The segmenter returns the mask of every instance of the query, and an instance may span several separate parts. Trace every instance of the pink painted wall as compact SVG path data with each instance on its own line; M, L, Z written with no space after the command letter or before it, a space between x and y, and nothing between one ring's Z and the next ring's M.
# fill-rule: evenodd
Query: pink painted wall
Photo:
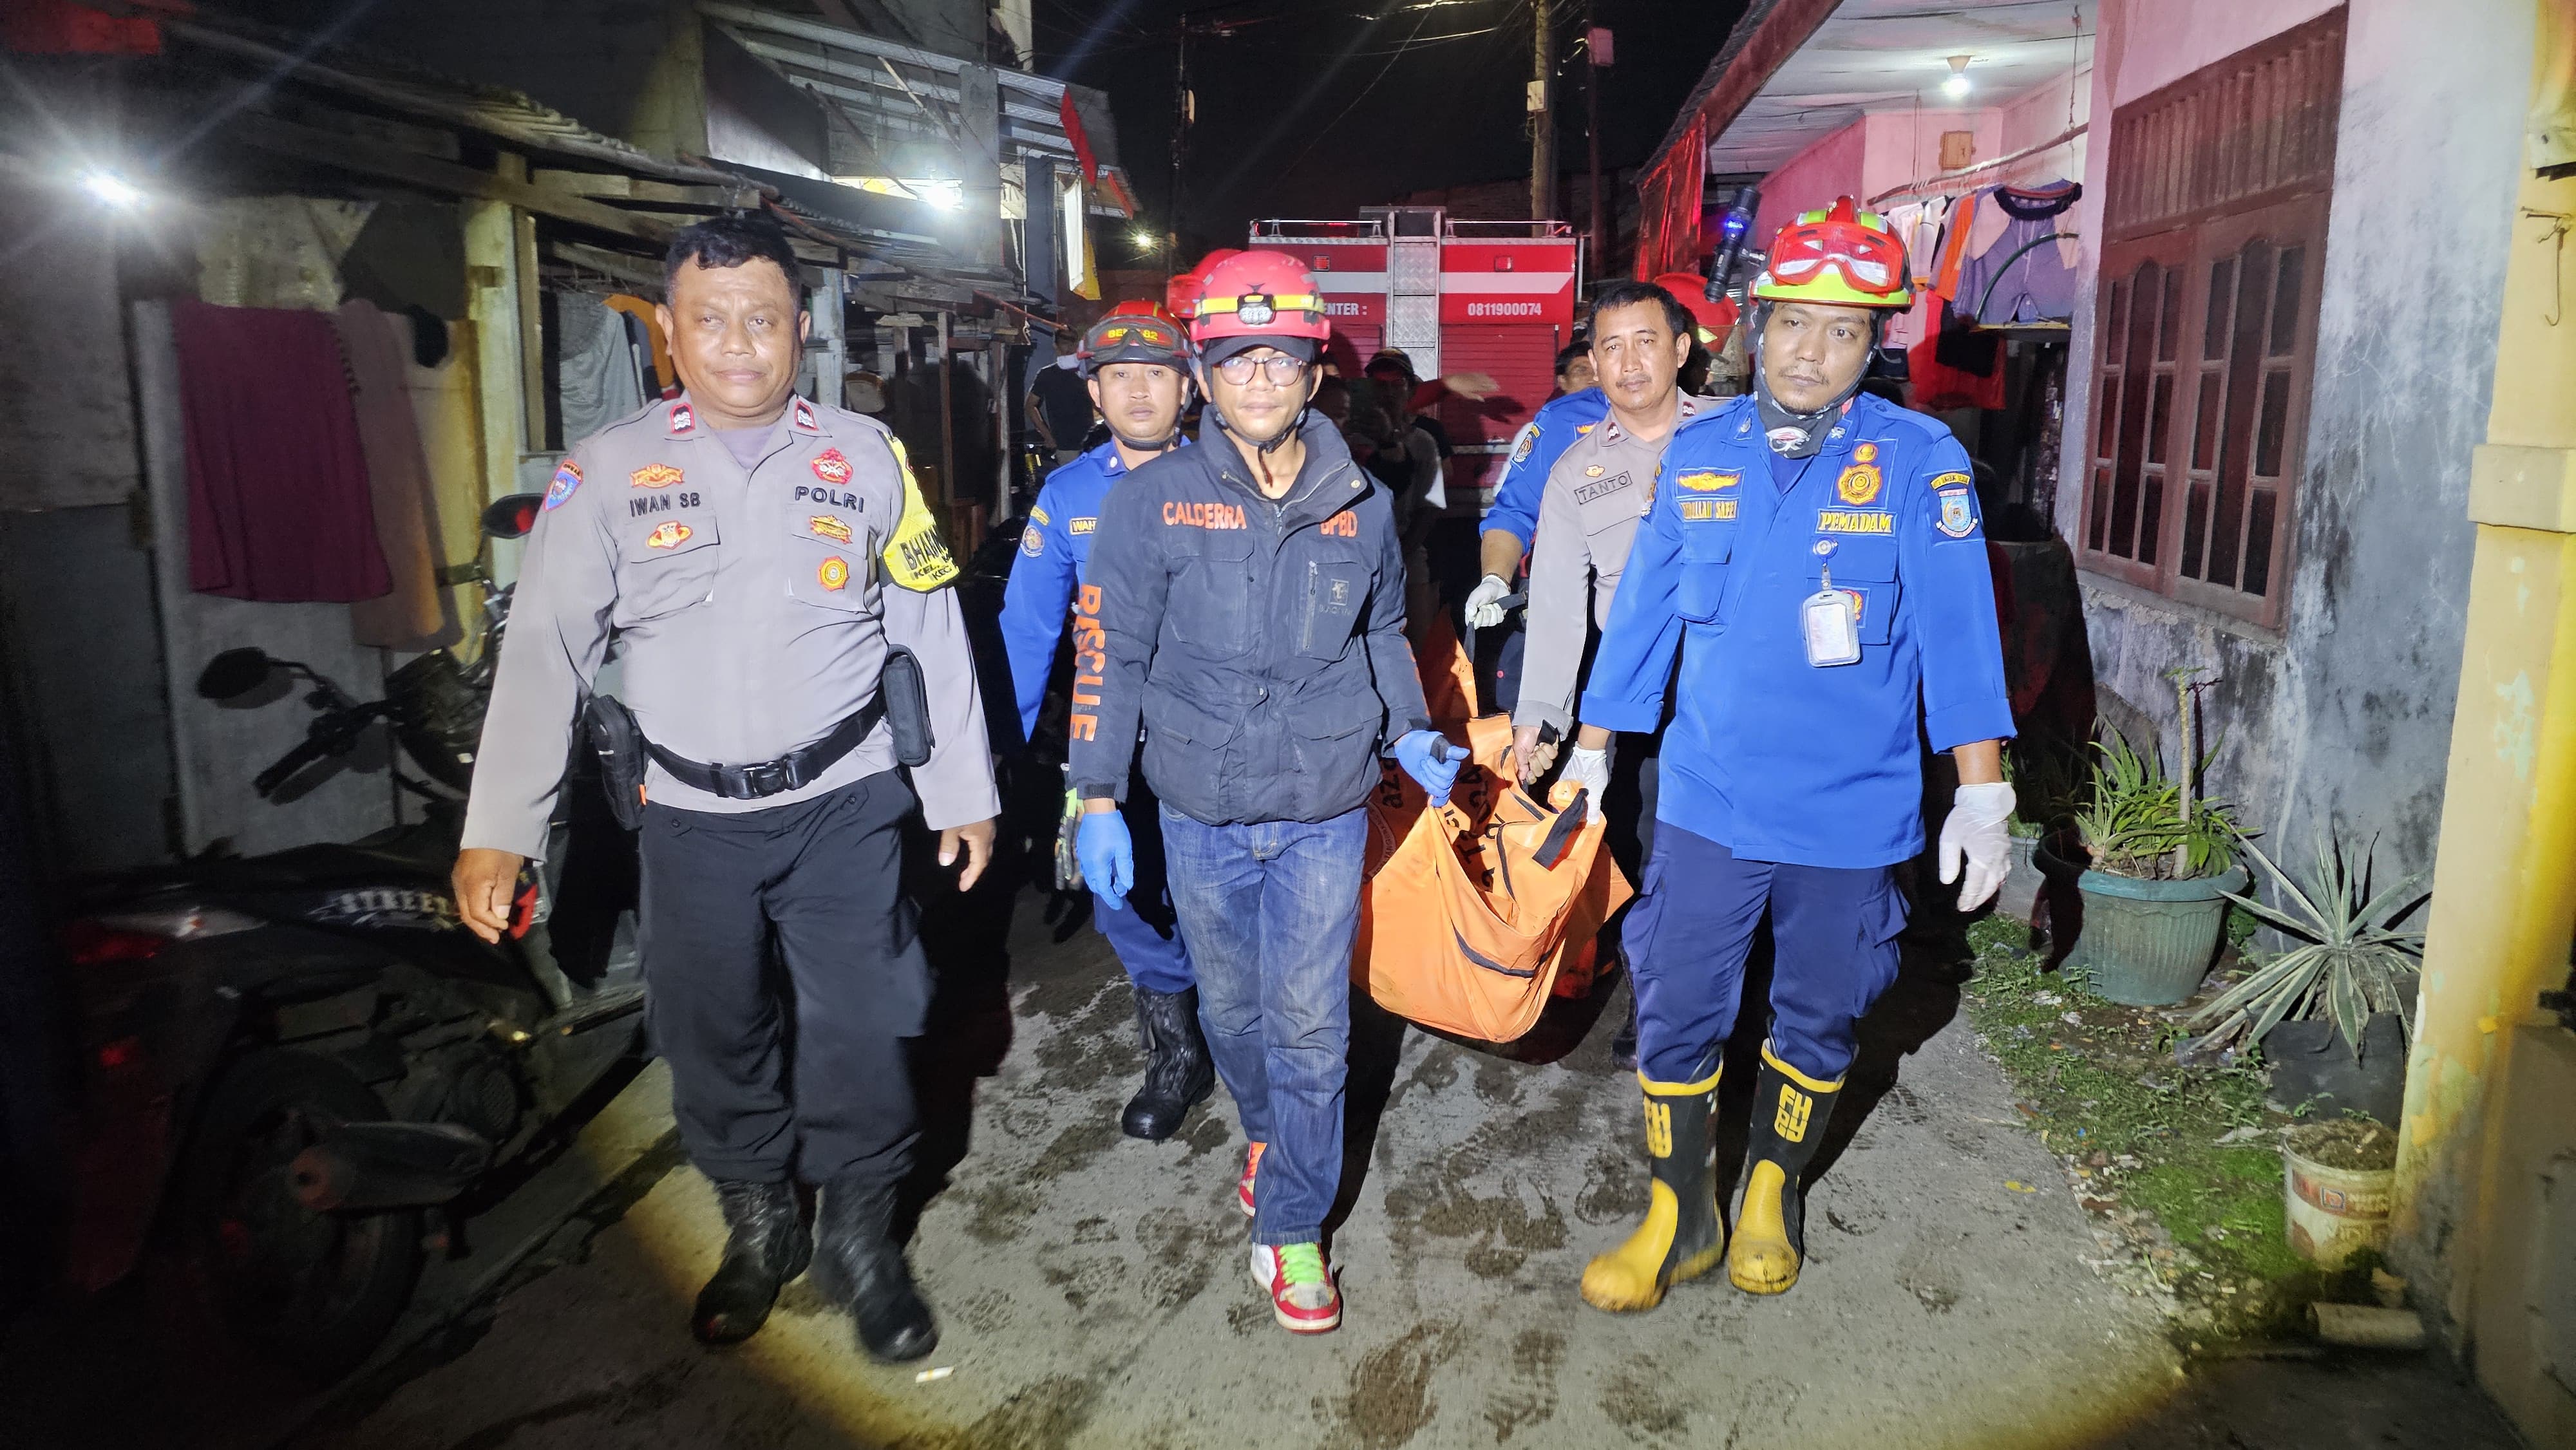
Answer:
M1868 153L1864 160L1860 198L1865 199L1938 175L1940 138L1944 132L1966 130L1975 134L1973 164L2001 154L2003 130L2000 112L1995 107L1909 109L1878 112L1867 117Z
M1828 207L1838 195L1863 193L1868 118L1863 118L1814 142L1765 178L1753 236L1764 247L1780 226L1804 210Z

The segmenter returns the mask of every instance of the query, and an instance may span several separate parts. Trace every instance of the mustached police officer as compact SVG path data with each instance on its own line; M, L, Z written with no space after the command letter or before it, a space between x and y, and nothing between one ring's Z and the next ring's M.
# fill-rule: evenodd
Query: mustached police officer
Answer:
M861 1346L886 1361L928 1354L937 1333L888 1228L917 1127L901 1040L919 1033L928 996L927 964L898 888L902 824L918 803L948 865L964 850L963 889L986 864L999 802L951 562L891 433L863 415L818 407L792 392L806 327L793 251L777 229L729 217L687 227L672 240L661 319L686 390L582 441L556 475L529 543L484 734L454 882L464 920L489 941L504 930L522 860L541 852L576 718L613 643L623 660L623 706L591 701L594 731L650 760L641 777L611 785L641 804L642 936L651 1035L672 1069L674 1117L691 1160L714 1182L730 1234L721 1266L698 1298L691 1327L707 1343L740 1341L763 1323L780 1285L814 1261L819 1289L854 1316ZM810 1239L793 1190L798 1175L822 1188Z

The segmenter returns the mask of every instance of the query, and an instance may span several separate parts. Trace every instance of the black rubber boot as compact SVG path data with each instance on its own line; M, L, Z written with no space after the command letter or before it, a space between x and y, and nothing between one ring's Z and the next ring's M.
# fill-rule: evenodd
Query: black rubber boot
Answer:
M1781 1060L1766 1040L1754 1098L1747 1171L1728 1259L1730 1281L1746 1292L1765 1295L1783 1293L1796 1283L1803 1259L1803 1173L1822 1138L1844 1080L1827 1083L1805 1076Z
M1720 1258L1724 1235L1717 1219L1711 1171L1710 1118L1720 1068L1712 1061L1704 1078L1691 1083L1664 1083L1642 1078L1650 1174L1649 1205L1643 1222L1620 1247L1592 1258L1581 1277L1580 1292L1586 1303L1609 1312L1629 1312L1655 1308L1671 1285L1704 1275Z
M937 1327L930 1308L919 1295L901 1249L888 1234L894 1207L894 1185L842 1180L826 1186L817 1218L814 1273L816 1287L828 1301L851 1314L860 1346L871 1357L890 1364L927 1356L938 1342Z
M1638 1019L1632 979L1632 985L1625 1023L1613 1036L1610 1046L1610 1054L1616 1066L1627 1071L1636 1071L1638 1067Z
M781 1287L807 1269L813 1244L801 1217L793 1184L716 1180L714 1186L730 1234L720 1266L697 1296L691 1319L692 1333L708 1345L728 1345L744 1341L763 1326Z
M1194 987L1170 994L1135 985L1133 989L1142 1044L1148 1058L1142 1086L1123 1111L1121 1125L1125 1135L1148 1141L1162 1141L1179 1130L1190 1107L1212 1094L1215 1076L1197 1017L1197 993Z

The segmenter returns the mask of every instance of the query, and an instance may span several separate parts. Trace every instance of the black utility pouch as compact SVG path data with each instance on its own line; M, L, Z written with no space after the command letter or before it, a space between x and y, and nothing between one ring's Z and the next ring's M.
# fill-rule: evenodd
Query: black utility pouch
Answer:
M890 645L881 673L880 697L890 729L898 762L907 767L920 767L930 761L935 744L927 694L927 686L920 662L908 649Z
M614 697L592 694L583 708L588 739L600 762L602 782L617 822L626 830L638 830L643 820L647 745L632 712Z

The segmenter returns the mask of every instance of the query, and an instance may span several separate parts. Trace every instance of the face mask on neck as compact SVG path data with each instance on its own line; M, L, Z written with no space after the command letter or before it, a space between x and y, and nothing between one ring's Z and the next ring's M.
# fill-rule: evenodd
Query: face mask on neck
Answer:
M1866 368L1825 407L1805 414L1790 411L1773 396L1762 364L1761 342L1771 311L1770 303L1763 303L1751 314L1749 332L1754 390L1758 416L1770 448L1784 457L1803 460L1819 451L1832 422L1840 416L1868 373ZM1885 314L1873 311L1871 344L1873 351L1884 331Z

